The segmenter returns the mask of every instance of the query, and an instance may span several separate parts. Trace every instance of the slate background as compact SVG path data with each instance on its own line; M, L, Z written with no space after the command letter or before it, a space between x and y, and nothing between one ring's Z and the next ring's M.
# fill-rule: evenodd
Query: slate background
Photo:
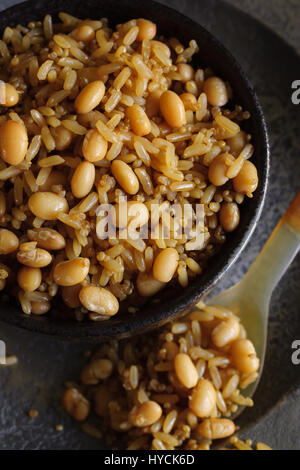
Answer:
M299 187L300 167L299 109L290 105L290 84L292 80L300 79L299 58L262 25L268 26L300 53L300 0L227 0L227 4L231 4L240 9L241 13L234 11L218 0L160 0L200 22L222 40L241 63L255 86L264 109L270 132L272 155L271 182L263 215L251 241L239 260L223 280L217 289L223 289L237 281L248 268L262 247L280 216ZM16 354L19 358L19 365L0 369L0 449L100 449L102 444L82 434L79 428L61 411L60 400L63 380L76 378L84 360L83 353L89 346L71 344L35 336L0 323L0 338L6 341L9 354ZM269 343L264 374L256 395L256 406L241 416L240 424L243 428L241 436L263 441L278 449L300 449L300 366L293 366L290 361L292 340L300 338L299 308L300 304L300 261L298 256L281 282L273 297L270 314ZM39 409L39 416L34 421L28 418L27 411L32 408ZM0 0L0 11L18 2L13 0ZM55 424L64 424L64 430L61 434L55 430ZM242 12L249 14L263 24L246 17Z

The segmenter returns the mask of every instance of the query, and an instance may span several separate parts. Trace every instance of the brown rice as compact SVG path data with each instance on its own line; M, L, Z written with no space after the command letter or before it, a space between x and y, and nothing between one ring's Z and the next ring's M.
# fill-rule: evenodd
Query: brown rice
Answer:
M80 283L82 287L88 285L103 287L121 301L131 297L128 311L137 312L142 302L140 296L152 295L166 285L157 278L154 291L151 276L156 259L163 249L177 250L178 263L170 278L185 288L191 279L202 273L210 257L218 251L227 237L220 221L221 208L227 203L235 204L237 213L246 196L251 197L254 188L237 192L233 184L254 152L250 136L241 131L243 121L251 116L239 106L229 110L227 103L233 92L221 79L227 99L225 104L212 105L211 70L190 67L188 80L182 74L182 68L187 67L199 49L194 39L185 47L177 38L141 39L140 20L133 19L111 30L105 17L99 20L82 20L65 13L59 13L60 23L54 24L50 15L46 15L43 21L30 22L26 28L7 26L0 41L0 80L14 87L18 101L13 107L1 105L0 129L10 120L24 127L29 141L23 160L14 164L4 160L4 151L0 163L0 229L12 230L21 243L28 241L28 230L50 227L64 236L65 246L58 251L50 250L51 264L42 268L42 283L35 293L25 293L14 280L14 273L22 267L16 260L16 252L1 255L4 263L13 267L7 280L0 287L9 290L18 298L25 313L33 312L30 302L46 301L44 313L48 310L49 298L38 298L42 288L51 298L62 293L63 289L54 280L55 267L58 263L76 258L88 259L91 266L87 275ZM191 243L185 234L178 237L176 231L166 219L159 224L158 239L98 238L97 223L97 205L104 204L118 205L123 196L128 195L112 171L113 165L123 162L139 189L127 199L144 205L151 214L152 203L167 208L172 203L193 208L198 202L204 205L204 241L200 250L190 250ZM75 196L71 181L79 167L87 161L83 144L86 135L93 130L106 147L104 157L88 165L94 176L91 188L80 197ZM170 124L157 99L168 90L172 90L182 110L181 96L190 93L189 100L193 105L183 110L183 120L178 128ZM33 213L29 199L44 192L64 201L64 209L48 220L43 213ZM84 87L99 82L104 86L104 93L99 104L84 114L77 112L77 102ZM136 135L127 114L131 106L147 117L147 134ZM87 318L100 321L109 318L80 306L66 315L81 320ZM225 163L224 182L213 182L210 177L211 168L223 154ZM199 371L209 354L196 344L191 347L193 356L199 361ZM88 27L90 37L85 41L76 39L82 26ZM216 365L212 365L209 370L216 387L220 382ZM148 279L152 289L138 289L140 279ZM198 312L202 320L217 315L216 311ZM166 445L159 433L155 439L156 446ZM166 228L172 229L167 239L161 235ZM242 384L247 384L250 379L245 377Z
M237 411L238 406L253 406L253 401L240 393L243 385L255 382L258 376L258 371L248 374L237 369L231 355L232 345L246 336L240 324L239 335L220 349L213 342L213 332L223 320L219 314L238 322L238 317L231 312L216 306L206 307L203 303L199 303L198 308L176 323L171 323L157 332L143 337L143 342L139 337L120 341L114 340L99 347L82 371L80 384L70 382L64 395L63 404L73 417L79 421L84 420L83 429L89 434L106 440L107 445L131 450L146 449L165 449L208 450L213 443L218 443L214 439L229 437L237 430L230 419L231 415ZM214 404L204 417L198 417L188 404L202 379L211 383L215 394ZM186 388L180 381L180 376L174 366L177 354L188 354L198 373L197 385L190 389ZM135 425L131 418L133 412L143 404L155 402L161 409L161 414L152 424L140 426ZM229 434L223 431L208 439L206 435L202 435L201 424L213 419L215 424L221 426L223 418L231 427ZM240 450L252 450L252 441L242 441L234 436L230 438L229 445ZM76 399L85 402L85 407L79 414L76 410ZM91 412L93 406L94 422L92 433L87 419ZM259 443L257 449L269 450L268 446ZM209 398L205 394L202 399L206 403ZM94 419L97 415L98 423Z

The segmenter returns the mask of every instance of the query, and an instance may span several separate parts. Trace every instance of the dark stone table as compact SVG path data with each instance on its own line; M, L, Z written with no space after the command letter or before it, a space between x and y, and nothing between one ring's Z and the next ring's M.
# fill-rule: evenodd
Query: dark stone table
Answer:
M238 261L218 286L218 290L229 286L244 274L260 250L295 193L299 189L300 167L299 109L293 109L290 100L290 85L293 80L300 79L299 60L288 47L260 23L254 22L253 17L262 22L278 34L299 52L300 48L300 0L226 0L231 4L252 15L247 17L217 0L160 0L200 22L224 42L241 63L256 88L264 110L271 137L271 182L262 218L249 244ZM83 344L79 345L38 337L0 323L0 338L7 342L7 354L16 354L19 359L18 365L0 369L0 449L100 449L102 444L84 435L80 430L61 410L60 401L64 380L77 377L84 358L83 353L90 347ZM264 373L255 398L255 407L243 414L240 420L242 437L265 442L277 449L300 449L300 367L291 363L292 341L300 338L299 306L300 302L300 261L298 256L274 293L271 306L268 348ZM32 408L39 409L39 416L31 421L26 413ZM12 0L1 0L0 10L18 2ZM59 432L54 429L56 424L64 424L64 432ZM228 28L235 28L235 34L227 34Z

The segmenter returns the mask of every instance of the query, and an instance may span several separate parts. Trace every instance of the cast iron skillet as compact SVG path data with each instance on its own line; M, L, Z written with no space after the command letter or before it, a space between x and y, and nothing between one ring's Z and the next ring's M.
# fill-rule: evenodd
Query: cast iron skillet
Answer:
M60 338L81 341L101 341L117 337L124 337L134 334L144 333L154 327L160 326L165 322L183 313L215 285L240 255L254 230L260 216L267 188L269 165L269 146L265 120L254 90L249 81L232 55L223 47L221 43L200 25L172 9L150 0L146 2L138 0L90 0L83 2L79 0L39 0L25 2L6 10L0 14L0 32L8 25L25 24L33 20L41 20L45 14L50 13L55 17L60 10L82 18L94 18L107 17L111 26L133 18L146 17L158 24L158 33L168 37L177 36L186 46L191 39L197 40L200 51L193 63L212 67L215 72L230 83L234 91L235 101L251 112L251 118L246 123L245 130L252 134L255 152L252 159L258 170L259 184L253 198L245 201L242 207L240 224L237 230L230 235L218 254L212 258L203 274L197 278L185 289L167 289L159 294L159 298L153 298L135 314L125 312L103 322L98 323L92 322L78 323L73 320L61 320L47 316L40 317L24 315L14 302L0 304L0 320L34 332L46 334Z

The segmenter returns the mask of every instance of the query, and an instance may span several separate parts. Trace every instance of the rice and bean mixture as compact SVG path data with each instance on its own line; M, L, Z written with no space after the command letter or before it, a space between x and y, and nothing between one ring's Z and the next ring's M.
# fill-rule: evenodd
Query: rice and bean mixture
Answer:
M83 430L96 438L104 439L109 448L167 450L181 449L192 450L209 450L213 442L223 438L230 438L230 443L235 447L242 450L251 450L252 445L251 441L242 442L233 434L238 430L230 416L241 406L253 407L253 399L243 396L243 390L258 379L260 362L252 342L247 339L246 332L237 315L219 306L207 306L202 303L184 318L169 324L158 332L143 336L142 342L139 337L102 344L82 370L79 383L67 382L62 401L65 409L75 420L83 422ZM258 443L258 449L267 449L266 444Z
M62 298L65 305L72 309L70 315L78 320L102 321L116 314L124 300L136 295L145 299L159 292L170 280L186 287L190 279L202 273L208 259L220 248L228 233L236 229L240 218L239 207L245 197L251 197L258 184L257 170L249 160L254 151L251 139L240 127L241 122L251 116L239 106L231 105L232 91L229 85L207 68L193 68L190 63L199 48L193 39L186 48L177 38L165 39L157 35L156 25L146 19L133 19L110 30L107 19L82 20L65 13L59 13L60 23L53 25L51 15L23 26L6 27L0 45L0 236L0 289L18 299L25 314L43 315ZM196 204L203 204L205 213L203 246L197 251L188 250L186 235L178 239L172 231L168 239L121 239L117 236L102 240L97 234L97 209L100 204L112 204L117 207L125 196L139 207L143 223L147 223L154 203L168 207L174 203L192 208Z

